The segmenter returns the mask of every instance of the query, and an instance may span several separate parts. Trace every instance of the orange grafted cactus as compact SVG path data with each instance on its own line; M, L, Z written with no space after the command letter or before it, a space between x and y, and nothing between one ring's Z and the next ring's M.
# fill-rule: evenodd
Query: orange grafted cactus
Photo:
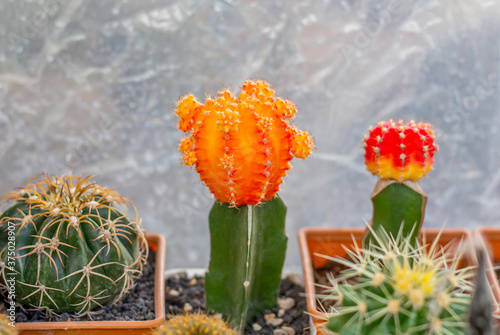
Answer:
M274 92L266 81L246 81L238 98L227 90L222 91L216 99L208 98L204 104L199 103L192 95L182 97L177 103L176 113L179 117L179 129L190 134L179 144L184 164L195 167L201 179L209 188L217 200L236 206L247 204L254 205L273 198L279 189L282 179L290 168L289 162L293 156L304 159L311 154L314 149L313 139L307 132L301 131L290 125L290 121L296 113L296 106L290 101L274 97Z
M402 120L396 121L390 120L386 122L381 122L375 127L370 129L369 136L364 138L365 156L365 162L368 170L383 179L394 179L399 181L408 180L416 181L425 176L432 168L434 153L438 150L438 146L434 142L434 134L431 125L426 123L418 123L411 121L405 124Z

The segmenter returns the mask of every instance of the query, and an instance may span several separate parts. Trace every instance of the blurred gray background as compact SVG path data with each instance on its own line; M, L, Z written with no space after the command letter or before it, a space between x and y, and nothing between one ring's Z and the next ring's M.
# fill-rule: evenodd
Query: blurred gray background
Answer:
M0 0L0 194L25 184L32 175L42 172L99 174L98 182L113 187L136 203L148 231L165 234L168 242L168 267L206 267L209 254L208 213L213 201L194 170L182 165L177 146L183 134L177 130L173 104L183 94L192 93L202 98L227 86L236 92L247 78L268 79L279 96L292 99L300 109L295 125L314 134L317 151L308 161L295 160L280 193L289 207L287 222L290 239L286 267L299 270L300 261L296 235L301 227L361 227L371 216L370 194L377 180L365 170L361 140L369 125L391 117L429 121L436 126L441 150L436 158L435 169L421 183L429 196L425 227L464 227L471 229L483 225L500 226L500 33L500 2L492 0L388 1L327 1L313 0L291 1L166 1Z

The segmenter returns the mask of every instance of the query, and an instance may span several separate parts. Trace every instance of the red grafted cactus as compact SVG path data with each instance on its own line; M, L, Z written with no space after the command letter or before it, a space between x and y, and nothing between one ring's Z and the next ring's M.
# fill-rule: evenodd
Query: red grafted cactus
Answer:
M374 232L378 232L382 230L394 236L402 233L404 237L409 237L410 242L415 246L424 218L427 196L420 186L418 180L426 175L432 168L435 153L438 148L434 141L435 137L431 125L426 123L417 123L413 121L406 123L401 120L392 120L381 122L375 127L370 129L369 136L364 138L365 158L367 169L379 178L371 197L374 209L371 223ZM365 247L372 243L379 243L373 239L373 233L367 228L363 242Z
M296 106L290 101L275 97L274 92L266 81L246 81L238 98L227 90L221 91L217 98L208 98L203 105L192 95L183 96L178 102L176 112L179 117L179 129L190 134L180 144L184 164L195 167L201 179L209 188L218 201L236 206L247 204L254 205L273 198L279 189L282 179L290 168L289 162L293 156L303 159L310 155L314 147L312 138L307 132L299 130L289 123L296 113Z
M426 123L418 123L411 121L405 124L402 120L396 121L390 120L385 122L381 122L375 127L370 129L369 136L364 138L365 156L365 162L368 170L383 179L394 179L399 181L408 180L416 181L425 176L432 168L434 154L438 148L434 141L435 137L431 125Z

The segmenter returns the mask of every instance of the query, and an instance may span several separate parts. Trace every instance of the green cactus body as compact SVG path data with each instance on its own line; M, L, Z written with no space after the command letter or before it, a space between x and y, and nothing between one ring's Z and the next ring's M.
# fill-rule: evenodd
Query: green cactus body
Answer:
M185 335L236 335L236 332L229 327L225 322L214 317L203 314L188 314L174 317L174 318L168 321L161 327L154 332L154 335L176 335L180 334Z
M281 280L281 273L285 258L287 242L287 237L285 231L285 223L286 207L280 197L256 205L246 205L238 207L232 207L228 204L216 202L210 212L209 221L211 240L211 257L205 285L207 309L227 316L232 322L234 326L241 329L256 315L276 306Z
M468 325L467 321L473 288L470 280L474 275L472 268L461 269L458 265L462 256L462 245L440 248L435 242L427 250L418 244L414 247L409 242L410 237L392 237L383 230L376 232L372 230L372 234L381 246L370 244L367 248L349 252L351 260L337 258L333 259L347 267L337 279L330 278L332 286L330 299L338 301L325 327L335 334L348 335L388 334L405 335L447 334L462 335L468 334Z
M6 209L0 217L0 262L5 270L0 275L0 285L5 286L9 274L15 273L17 302L28 307L46 312L50 315L65 312L74 312L78 315L89 313L94 308L110 302L119 300L134 284L135 279L141 275L148 251L147 242L138 217L131 220L127 217L126 208L128 201L112 190L98 186L87 178L69 176L61 178L45 176L39 183L30 183L19 191L8 194L3 197L11 200L10 207ZM14 268L5 267L15 261Z
M427 196L416 181L411 181L407 180L402 182L390 179L389 180L379 179L371 198L373 205L373 218L371 224L374 231L378 232L382 229L394 236L402 233L405 236L409 236L410 243L415 246L417 242L418 235L424 219L425 207L427 200ZM367 229L363 241L365 247L371 243L378 243L373 237L371 231Z

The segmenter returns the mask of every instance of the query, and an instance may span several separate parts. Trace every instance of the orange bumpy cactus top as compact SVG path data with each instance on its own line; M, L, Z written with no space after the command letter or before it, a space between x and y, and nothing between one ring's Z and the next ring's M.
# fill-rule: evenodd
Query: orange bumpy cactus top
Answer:
M176 113L180 118L178 126L180 130L191 133L180 144L184 164L195 167L201 179L209 188L217 200L237 206L248 204L254 205L273 198L279 189L282 179L290 168L289 162L292 158L292 153L296 157L304 159L314 150L313 140L309 134L290 125L289 120L296 114L296 107L291 101L276 98L269 84L263 81L246 81L238 98L227 90L222 91L216 99L208 98L203 105L192 95L183 96L177 103Z
M394 179L399 181L408 180L416 181L426 175L432 168L434 154L438 147L434 142L434 134L431 125L426 123L418 123L411 121L406 124L401 120L398 121L390 120L386 122L381 122L374 128L370 128L369 136L364 138L365 156L365 162L368 170L383 179Z

